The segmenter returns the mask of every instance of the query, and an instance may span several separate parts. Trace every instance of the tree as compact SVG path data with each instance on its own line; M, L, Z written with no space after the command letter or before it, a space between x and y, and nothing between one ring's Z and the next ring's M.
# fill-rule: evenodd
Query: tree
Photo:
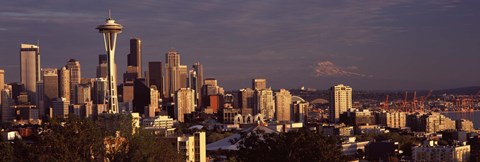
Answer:
M0 161L13 161L13 152L14 154L13 149L13 148L9 142L4 142L4 141L0 139Z
M133 136L128 154L129 161L139 161L154 162L158 161L167 162L171 162L182 161L183 157L177 152L176 148L165 140L154 135L151 131L141 130Z
M310 161L331 162L344 161L341 150L340 141L337 137L332 136L328 137L311 131L307 129L300 129L302 130L276 134L274 133L267 134L261 131L257 131L246 134L242 134L242 138L239 142L238 150L236 153L238 161Z
M93 121L89 119L83 119L71 114L64 124L63 124L54 119L49 125L44 125L43 130L45 130L40 136L40 140L35 144L36 148L30 151L36 152L40 161L80 161L103 160L104 151L102 130L98 129L98 125Z

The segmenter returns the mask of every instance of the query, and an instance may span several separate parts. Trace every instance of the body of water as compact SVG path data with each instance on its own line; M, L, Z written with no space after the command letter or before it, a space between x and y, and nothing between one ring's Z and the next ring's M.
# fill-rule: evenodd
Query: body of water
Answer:
M466 119L472 121L474 125L475 129L479 129L480 127L480 111L473 111L471 112L444 112L440 113L454 120L462 119Z

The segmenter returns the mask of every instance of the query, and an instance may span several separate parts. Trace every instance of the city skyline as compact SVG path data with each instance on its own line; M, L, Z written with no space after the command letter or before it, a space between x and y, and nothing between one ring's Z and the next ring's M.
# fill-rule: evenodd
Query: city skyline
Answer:
M112 5L113 17L127 28L118 41L117 56L118 75L125 71L127 56L129 52L129 39L139 37L142 41L143 69L147 69L146 65L150 61L160 61L165 63L164 54L172 47L182 55L182 65L189 67L198 61L204 65L205 78L216 78L220 85L228 90L233 90L249 87L249 81L253 78L266 78L273 89L307 87L325 89L332 85L342 83L361 89L383 90L404 89L440 89L480 85L480 76L470 74L471 70L480 69L479 58L480 31L474 30L480 27L480 23L475 21L480 12L475 10L480 2L449 1L400 1L378 2L324 1L315 3L269 2L165 2L161 3L152 1L134 4L120 2ZM79 60L82 65L82 76L94 78L98 54L105 54L102 43L94 29L97 24L102 23L108 9L106 1L91 9L91 1L63 3L46 2L39 4L24 5L20 2L0 2L0 20L4 22L0 28L0 36L7 39L0 40L1 56L6 59L0 59L0 68L5 69L5 82L20 82L20 66L16 60L20 59L18 47L21 43L33 43L40 39L42 63L41 68L59 68L71 59ZM67 27L74 30L61 30Z

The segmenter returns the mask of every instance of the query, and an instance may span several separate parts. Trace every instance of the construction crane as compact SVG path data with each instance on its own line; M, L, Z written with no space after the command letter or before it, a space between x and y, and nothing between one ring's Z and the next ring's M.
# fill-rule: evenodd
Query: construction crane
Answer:
M424 110L426 103L427 102L429 97L431 97L433 90L430 90L428 94L424 96L421 97L421 102L419 103L421 103L420 107L420 111L424 112Z
M413 108L409 111L412 112L416 111L416 106L417 102L416 95L416 91L414 91L413 100L412 107Z
M388 110L388 101L389 95L386 95L386 99L385 100L383 109L386 111Z

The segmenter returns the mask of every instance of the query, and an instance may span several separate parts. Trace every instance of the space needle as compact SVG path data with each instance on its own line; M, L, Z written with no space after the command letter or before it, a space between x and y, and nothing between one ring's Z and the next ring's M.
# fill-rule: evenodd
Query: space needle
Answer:
M118 104L116 81L115 60L115 51L117 34L122 32L123 27L119 24L115 23L115 20L111 18L110 11L109 16L106 20L106 23L98 26L96 29L98 29L100 33L103 33L106 52L107 52L108 62L107 78L108 86L107 85L108 90L106 99L108 103L108 108L107 112L115 114L115 113L119 113Z

